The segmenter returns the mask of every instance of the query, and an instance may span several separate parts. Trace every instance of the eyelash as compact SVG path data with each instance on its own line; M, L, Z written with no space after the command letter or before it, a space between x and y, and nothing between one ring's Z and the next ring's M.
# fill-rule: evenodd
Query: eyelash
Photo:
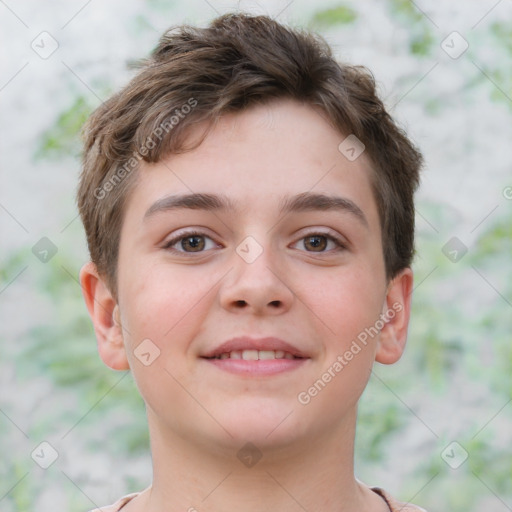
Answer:
M334 242L337 246L336 248L328 251L320 251L319 254L330 253L335 252L339 252L347 249L347 244L338 237L328 233L324 232L313 231L306 234L301 237L299 241L315 236L325 237L329 241ZM315 251L305 251L314 254L317 252Z
M193 254L196 252L180 251L172 248L172 246L186 238L197 236L208 238L216 243L211 237L200 231L196 230L193 230L184 232L173 238L166 243L163 248L178 254ZM298 241L300 241L310 237L317 236L325 237L326 239L335 243L338 247L335 249L328 251L320 251L319 254L323 254L331 252L337 252L348 249L345 243L337 237L325 232L313 231L302 236ZM316 251L304 251L315 255ZM206 251L197 251L197 253L202 253Z
M196 230L192 230L190 231L182 232L181 234L173 238L166 243L163 248L179 254L194 254L194 252L179 251L172 248L172 246L184 239L189 238L195 236L199 236L207 238L214 240L204 233L200 231ZM198 252L204 252L203 250Z

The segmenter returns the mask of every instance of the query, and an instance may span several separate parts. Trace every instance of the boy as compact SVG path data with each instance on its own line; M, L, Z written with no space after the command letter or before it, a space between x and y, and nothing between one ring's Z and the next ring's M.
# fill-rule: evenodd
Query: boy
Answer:
M131 84L97 108L86 125L84 164L77 195L92 260L81 268L80 279L103 361L114 370L131 370L146 405L153 459L153 483L147 490L123 498L103 512L245 511L372 512L421 510L398 502L381 489L366 487L353 476L353 451L358 400L368 380L374 360L387 365L399 360L405 345L410 309L414 223L413 193L417 187L421 156L384 110L370 75L362 68L338 65L321 38L284 27L266 16L223 15L205 29L182 27L167 32Z

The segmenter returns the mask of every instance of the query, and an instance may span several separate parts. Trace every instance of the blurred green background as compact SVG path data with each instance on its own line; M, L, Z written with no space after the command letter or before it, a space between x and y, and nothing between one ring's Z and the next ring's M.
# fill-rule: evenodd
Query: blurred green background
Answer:
M392 367L377 366L361 403L356 452L357 476L367 484L382 486L402 500L416 502L430 511L470 512L512 510L512 216L512 7L510 2L452 2L443 5L397 0L362 2L222 2L148 0L104 3L89 2L0 4L3 55L0 99L3 103L0 190L1 259L0 264L0 347L0 511L83 511L114 501L125 493L143 489L150 483L151 469L144 407L129 373L109 371L100 361L78 282L78 269L87 259L84 235L74 203L80 152L79 129L91 111L132 76L132 62L147 55L165 28L185 22L204 24L219 13L237 9L268 13L287 23L320 31L341 60L368 66L373 71L387 106L425 153L426 164L417 202L417 254L414 265L416 284L408 348L403 359ZM45 440L60 454L46 471L35 464L30 453ZM48 31L59 47L45 59L32 46ZM37 244L46 236L56 251L46 262L37 257Z

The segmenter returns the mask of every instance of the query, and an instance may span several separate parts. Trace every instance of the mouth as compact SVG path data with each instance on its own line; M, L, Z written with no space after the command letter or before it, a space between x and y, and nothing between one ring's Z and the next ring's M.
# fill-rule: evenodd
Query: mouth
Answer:
M248 349L244 350L236 350L229 352L224 352L218 355L205 358L208 359L217 359L221 360L228 359L244 360L248 361L263 360L286 359L304 359L301 357L295 356L291 353L280 350L259 350Z
M258 376L271 375L299 368L310 358L306 353L289 343L277 338L264 338L256 339L245 337L237 337L223 343L200 357L221 370L245 376Z

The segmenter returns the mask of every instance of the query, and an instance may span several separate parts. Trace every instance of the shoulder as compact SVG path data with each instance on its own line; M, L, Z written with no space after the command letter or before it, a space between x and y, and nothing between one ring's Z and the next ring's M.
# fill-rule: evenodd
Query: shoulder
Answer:
M112 505L108 506L100 507L92 510L89 512L118 512L125 505L131 500L141 493L132 493L121 498Z
M382 489L377 487L373 487L372 490L381 496L388 504L392 512L426 512L425 509L409 503L404 503L399 501L395 499Z

